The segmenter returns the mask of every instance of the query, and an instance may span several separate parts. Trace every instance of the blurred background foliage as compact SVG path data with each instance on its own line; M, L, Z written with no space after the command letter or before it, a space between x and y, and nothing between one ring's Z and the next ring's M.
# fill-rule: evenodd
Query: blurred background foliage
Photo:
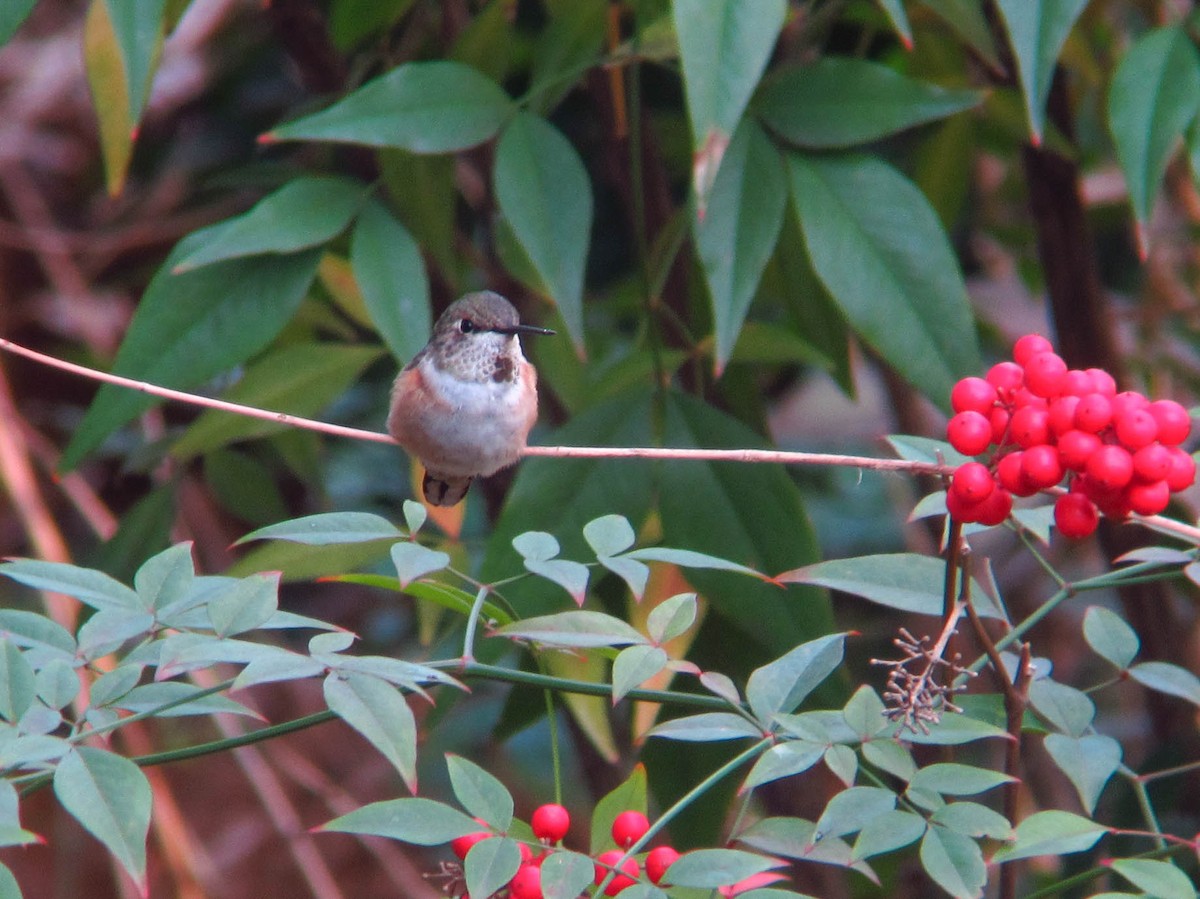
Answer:
M538 443L791 448L881 455L885 433L940 434L950 382L985 366L1027 330L1051 334L1072 367L1106 367L1128 386L1190 402L1200 379L1197 351L1197 98L1196 17L1185 0L1097 0L1050 5L1010 2L778 0L709 29L715 3L656 0L156 0L8 0L0 16L0 276L0 335L60 357L256 405L381 430L394 372L424 341L433 316L464 291L486 287L511 297L526 319L560 331L525 347L542 376ZM399 451L150 402L8 356L0 368L0 547L4 552L95 565L122 579L169 541L192 540L201 571L284 569L289 607L358 631L369 650L416 658L436 653L453 627L429 607L357 586L309 583L316 575L379 563L370 549L233 551L230 544L255 526L319 510L375 510L395 520L418 480ZM937 535L905 518L928 484L851 470L535 459L475 487L465 509L436 516L445 549L487 580L517 571L511 536L530 529L555 533L571 558L583 523L603 513L626 514L647 540L707 551L774 573L824 557L936 546ZM305 828L396 788L389 767L344 727L330 724L268 745L157 771L151 895L434 895L419 875L426 863L380 842L304 835ZM835 625L858 630L850 671L886 651L897 617L798 587L786 590L664 568L634 610L614 577L589 601L632 615L690 585L710 606L687 657L736 677ZM531 805L550 796L543 697L489 687L434 715L423 745L422 788L437 792L441 749L469 752ZM560 716L569 739L567 805L585 809L644 759L661 802L724 758L718 750L663 751L637 744L654 711L580 700ZM442 60L471 66L484 80L461 86L464 113L433 113L391 140L361 108L332 123L320 111L402 64ZM55 838L8 859L31 896L121 895L128 887L46 797L28 826ZM1195 758L1195 723L1182 705L1129 689L1107 713L1133 760ZM1195 597L1148 587L1138 596L1117 596L1148 654L1198 669ZM1042 572L1011 538L997 537L986 547L1010 604L1018 611L1046 590ZM1084 664L1071 611L1038 625L1034 644L1064 672ZM303 684L255 696L265 716L278 721L321 705ZM1124 531L1057 561L1064 571L1089 572L1130 544ZM206 230L303 181L310 192L284 213ZM724 822L715 801L674 829L677 845L716 840ZM127 736L129 753L196 737L174 722ZM811 816L823 792L767 791L771 808ZM828 897L854 895L854 883L818 869L797 887ZM542 583L515 599L524 614L562 606ZM895 897L922 894L908 871L880 866ZM1194 783L1160 808L1186 819L1200 808ZM1070 804L1069 786L1045 774L1031 757L1031 783ZM427 69L408 89L417 102L451 88ZM1156 41L1119 88L1120 61ZM565 659L572 676L599 676Z

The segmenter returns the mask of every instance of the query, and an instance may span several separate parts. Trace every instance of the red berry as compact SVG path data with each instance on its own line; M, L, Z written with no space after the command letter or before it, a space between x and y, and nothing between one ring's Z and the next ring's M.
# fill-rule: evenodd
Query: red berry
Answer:
M1152 443L1133 452L1134 473L1136 477L1146 482L1165 479L1170 472L1172 455L1168 448L1159 443Z
M977 504L975 512L975 520L979 523L986 526L997 526L1006 520L1011 512L1013 503L1012 494L1002 488L993 490L989 496Z
M466 856L470 850L475 844L493 836L490 832L483 831L466 834L451 841L451 848L455 855L461 860L465 860Z
M968 377L960 380L952 387L951 398L951 405L955 412L970 411L976 411L987 415L997 400L997 392L994 386L981 377Z
M1044 489L1055 485L1062 479L1064 471L1058 450L1054 447L1045 444L1031 447L1024 452L1021 463L1022 473L1026 481L1037 489Z
M1053 351L1053 346L1049 340L1040 334L1030 333L1018 338L1013 347L1012 357L1018 365L1026 366L1029 360L1039 354Z
M995 483L987 467L978 462L966 462L959 466L954 472L951 483L951 490L957 493L961 499L968 503L979 502L986 498L994 489Z
M1115 379L1107 371L1097 368L1090 368L1086 370L1087 374L1091 376L1093 383L1093 390L1109 397L1115 396L1117 391Z
M1124 448L1116 445L1103 445L1092 454L1085 469L1089 480L1102 490L1110 491L1119 490L1129 483L1133 473L1132 455Z
M659 846L649 852L644 861L645 870L650 880L655 884L660 884L663 877L668 868L680 857L680 853L670 846Z
M985 451L991 443L992 435L992 428L988 419L980 413L972 411L959 412L951 418L947 426L947 438L951 445L959 452L969 456L977 455Z
M1052 352L1042 352L1030 358L1024 365L1024 378L1026 386L1032 394L1045 398L1055 397L1061 392L1067 376L1067 366L1061 357Z
M1074 422L1076 411L1080 401L1080 397L1073 395L1064 395L1054 399L1049 405L1047 414L1050 430L1057 436L1075 428Z
M1055 524L1064 536L1077 539L1089 536L1096 530L1099 518L1096 508L1089 498L1079 493L1069 493L1058 497L1055 502L1054 511Z
M1171 468L1165 479L1171 491L1175 492L1183 490L1189 487L1194 483L1196 472L1196 464L1193 457L1177 447L1171 447Z
M1098 392L1093 378L1088 372L1077 369L1070 369L1065 376L1061 391L1063 396L1070 396L1079 397L1092 392Z
M1146 483L1132 483L1126 490L1129 505L1132 511L1142 515L1157 515L1167 508L1170 497L1170 489L1165 479Z
M986 380L996 388L999 400L1006 403L1012 402L1014 395L1023 385L1023 369L1014 362L1000 362L993 366L986 375Z
M554 804L545 804L535 809L531 819L531 827L535 836L540 840L548 842L558 842L564 838L570 828L570 817L568 811L560 805Z
M618 873L605 889L605 895L613 896L635 883L640 871L640 867L635 859L629 858L621 866L619 870L624 873ZM624 854L623 850L609 850L597 856L594 874L594 884L599 885L607 876Z
M1090 457L1102 444L1101 440L1096 434L1080 430L1070 430L1059 436L1057 447L1059 457L1064 467L1070 470L1079 471L1084 470Z
M1075 426L1080 430L1092 433L1098 433L1110 424L1113 416L1112 403L1108 397L1098 393L1092 393L1081 397L1075 411Z
M1008 410L1000 406L994 406L988 415L989 422L992 430L991 442L997 445L1003 445L1011 442L1009 431L1011 416Z
M1050 432L1048 410L1034 406L1024 406L1019 408L1012 414L1010 426L1010 433L1014 441L1024 448L1028 448L1045 443L1049 440Z
M1114 422L1120 417L1135 409L1145 409L1150 404L1146 397L1135 391L1124 391L1113 396L1111 402L1112 413Z
M1039 489L1029 483L1025 477L1022 464L1024 455L1024 451L1017 451L1008 454L1001 458L997 464L996 478L1001 487L1012 494L1018 496L1032 496Z
M512 899L543 899L543 894L540 882L540 869L536 864L526 863L521 866L513 877L509 884L509 894Z
M1131 409L1118 416L1114 414L1114 428L1117 438L1124 446L1132 451L1148 445L1156 440L1158 435L1158 425L1152 414L1146 409Z
M1191 417L1183 406L1172 400L1158 400L1153 402L1147 407L1149 412L1154 418L1158 426L1158 440L1168 446L1177 446L1189 437L1191 426Z
M945 496L945 503L948 515L956 521L964 523L972 523L978 521L979 503L965 500L956 491L948 490Z
M633 810L626 810L617 815L613 822L611 830L612 837L619 847L626 849L645 835L649 828L648 818L643 813Z

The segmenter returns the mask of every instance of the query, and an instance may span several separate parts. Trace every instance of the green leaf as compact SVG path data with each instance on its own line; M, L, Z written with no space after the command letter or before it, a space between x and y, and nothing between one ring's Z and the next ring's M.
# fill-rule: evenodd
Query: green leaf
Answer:
M330 673L324 683L324 697L329 708L370 742L393 764L412 793L417 791L416 760L417 756L415 719L404 696L394 687L385 681L367 674L345 673L340 674Z
M848 787L853 787L858 772L858 758L853 749L845 745L836 744L828 747L825 753L824 761L829 770L844 784Z
M321 830L380 836L412 844L427 846L440 845L467 834L481 830L480 824L460 811L444 803L422 798L402 798L368 804L326 823Z
M1092 606L1087 609L1083 622L1083 633L1086 641L1093 650L1120 670L1125 670L1136 656L1140 648L1140 641L1135 631L1115 612L1100 606Z
M1200 100L1200 58L1183 27L1167 27L1151 31L1139 38L1121 60L1112 78L1107 105L1110 132L1116 147L1118 160L1125 176L1135 217L1139 225L1139 248L1143 254L1147 251L1144 232L1169 160L1183 132L1195 116Z
M985 96L979 91L951 90L907 77L884 65L859 59L826 56L811 65L786 70L766 84L755 102L755 109L771 129L796 146L814 149L839 149L867 143L918 125L943 118L978 105Z
M192 557L192 545L190 541L169 547L146 560L135 573L133 585L138 595L141 608L145 610L164 609L183 599L191 589L196 574Z
M1070 31L1089 0L1052 0L996 0L1014 56L1034 145L1040 145L1044 131L1045 107L1059 55Z
M432 329L428 279L419 246L409 232L382 203L371 199L361 211L352 234L350 256L355 278L372 321L394 356L401 361L411 360L425 343Z
M37 0L12 0L0 5L0 45L7 43L31 11Z
M15 877L6 865L0 864L0 899L22 899L22 893L19 885Z
M861 829L853 847L853 859L859 860L892 851L908 845L922 838L926 831L926 820L919 815L910 812L893 809L883 813L866 823Z
M625 551L635 543L636 535L627 518L623 516L610 514L592 520L585 524L582 530L585 539L599 560Z
M983 805L967 801L950 803L933 811L930 821L975 839L986 837L997 840L1009 840L1013 838L1013 828L1004 816Z
M934 763L921 768L909 783L909 790L930 790L940 794L959 796L976 794L1015 780L1012 776L996 771L958 763Z
M567 591L578 605L583 605L589 574L587 567L581 563L554 558L561 552L558 542L551 534L543 532L526 532L512 539L513 547L522 555L526 569L557 584Z
M139 598L134 591L102 572L69 564L28 559L16 559L0 565L0 573L27 586L41 590L64 593L97 610L139 610L141 606Z
M793 712L814 689L839 667L843 657L845 634L833 634L802 644L778 659L757 669L750 675L746 687L746 696L753 713L765 729L771 728L775 714Z
M1035 813L1022 821L1016 828L1014 841L1000 848L993 857L992 862L1008 861L1045 855L1062 855L1089 850L1109 828L1087 818L1060 810L1048 810Z
M260 715L240 703L220 695L201 695L204 691L199 687L192 684L173 681L166 681L136 686L110 703L114 707L134 713L152 712L158 717L180 717L192 715L208 715L220 713L236 714L261 719ZM179 702L185 699L189 700L160 711L161 706Z
M114 364L113 373L168 387L188 388L245 361L272 340L297 309L313 279L320 254L316 249L286 256L266 255L217 263L179 275L170 273L175 264L198 247L195 234L183 240L156 274L139 303ZM160 401L154 397L105 383L77 429L59 465L68 471L115 429Z
M855 595L887 607L920 614L941 616L944 605L945 563L937 558L913 553L897 553L829 560L779 574L775 580L785 583L807 583ZM1002 617L992 604L985 601L986 594L977 582L972 591L980 617Z
M521 639L546 645L582 648L646 643L646 637L622 620L608 614L587 610L573 610L545 616L536 616L515 621L496 629L494 633L498 636Z
M720 570L762 578L760 573L744 565L716 556L687 549L675 549L667 547L646 547L629 551L619 558L661 562L687 568Z
M923 4L948 23L955 33L995 72L1001 72L1005 68L1000 63L985 13L977 0L923 0Z
M1044 742L1045 748L1056 764L1071 781L1078 793L1083 807L1089 814L1093 813L1101 792L1121 763L1122 751L1120 744L1111 737L1093 734L1074 737L1053 733L1045 735Z
M827 837L814 841L814 825L805 819L786 817L774 817L760 820L737 836L737 841L753 847L763 852L809 861L854 868L874 880L874 876L865 862L852 860L850 846L838 837Z
M148 781L137 765L123 757L95 747L80 746L67 753L55 769L53 780L55 794L61 804L82 826L102 843L144 891L145 887L146 839L150 821L152 797Z
M18 609L0 609L0 636L29 651L31 663L41 669L49 660L72 661L76 647L75 638L65 628L43 615ZM0 574L5 574L7 565L18 564L11 562L0 565ZM117 584L123 590L128 590L123 585Z
M1047 678L1034 680L1030 686L1029 697L1033 709L1053 726L1072 736L1080 736L1090 725L1095 716L1095 705L1087 695L1074 688Z
M0 643L0 716L12 723L17 722L29 708L36 696L36 676L34 670L22 651L8 639L2 639Z
M220 261L266 253L285 254L323 245L343 231L366 200L366 189L362 184L345 178L326 176L302 176L294 179L259 201L248 211L231 219L207 227L193 234L193 249L172 267L176 274Z
M705 214L694 226L697 254L707 282L712 306L716 346L714 368L718 377L728 362L767 263L775 246L783 220L787 187L781 160L772 143L756 123L747 119L736 131L725 153L708 198Z
M71 663L61 658L51 658L36 671L36 683L37 695L48 708L56 710L62 709L74 700L82 687Z
M693 742L710 742L749 738L763 738L763 732L740 715L722 712L712 712L677 718L660 723L648 732L646 736Z
M485 821L497 831L506 832L512 823L514 805L512 796L500 781L484 769L469 760L455 754L447 754L446 759L452 788L455 796L468 813Z
M647 809L647 775L645 766L637 762L626 779L597 802L593 810L590 823L590 841L589 852L594 856L601 852L614 847L615 843L611 836L612 825L617 815L626 810L638 811L645 813Z
M917 768L910 751L905 744L889 736L864 742L861 747L864 761L875 768L885 771L907 782L916 774ZM888 724L884 729L892 729L892 725Z
M131 690L139 681L143 672L143 666L136 664L123 664L103 674L93 682L89 697L90 704L95 707L108 705L119 699Z
M111 197L122 192L132 154L135 119L129 112L131 92L119 40L107 0L91 0L84 23L83 40L85 68L96 114L107 189Z
M307 545L323 545L362 542L385 539L400 539L405 535L387 520L375 514L360 512L336 512L332 513L321 513L285 521L256 530L237 540L238 544L254 540L270 539L290 541Z
M540 279L540 287L554 301L577 351L582 355L584 343L582 301L585 265L593 217L592 191L587 173L574 147L557 129L542 118L522 112L506 127L497 147L493 175L497 204Z
M713 888L733 884L759 873L782 866L779 860L739 850L727 849L697 849L684 854L670 866L663 880L674 886L700 888Z
M308 416L315 415L344 393L368 365L380 357L380 351L375 348L325 342L291 344L268 352L247 367L240 379L222 395L229 401L293 415ZM286 431L293 426L286 423L234 415L222 410L209 409L203 412L172 447L171 453L178 458L209 452L234 442L252 439Z
M636 644L628 647L620 652L614 660L612 671L612 701L615 706L630 690L638 687L663 670L669 660L667 653L659 647L642 644Z
M901 0L876 0L883 10L906 49L911 49L913 43L911 29L903 4Z
M678 44L688 111L692 130L694 153L699 156L725 146L736 129L748 102L769 60L786 14L786 0L760 0L751 5L735 0L676 0L671 5ZM717 150L711 161L712 175L716 174L721 162L721 151Z
M223 637L232 636L261 627L275 614L278 604L279 572L268 572L233 581L228 589L222 590L208 600L207 604L208 616L217 635Z
M541 874L541 887L545 899L576 899L593 883L594 873L594 863L589 857L573 851L556 851L547 856L540 866Z
M91 616L80 628L78 633L79 653L82 658L90 662L119 649L126 641L148 635L155 628L155 617L147 612L123 609L101 610Z
M257 684L314 677L325 673L325 666L318 661L297 653L282 651L255 659L248 663L235 680L231 689L238 690Z
M401 589L407 588L412 582L426 575L446 568L450 563L450 557L447 553L433 550L415 542L399 541L391 547L391 558L397 569Z
M832 836L839 836L859 831L870 821L895 808L897 795L889 789L865 786L854 786L835 794L827 804L822 814L815 824L813 842Z
M531 111L541 114L548 114L585 74L597 58L603 45L608 7L604 0L573 0L553 8L551 21L540 33L531 53L532 65L530 76L531 84L528 92Z
M521 856L516 842L508 838L497 838L480 841L471 847L464 862L464 874L466 886L469 893L476 896L490 896L509 882L521 864Z
M1128 670L1132 678L1147 688L1178 697L1200 706L1200 678L1180 666L1163 662L1144 662L1136 665Z
M923 745L957 745L985 738L1008 738L1007 731L1002 727L959 713L943 712L939 722L925 722L929 732L904 733L903 737L906 741Z
M137 122L149 97L152 76L157 63L161 46L165 0L105 0L123 64L128 92L128 112L130 121Z
M929 826L921 843L919 854L924 869L935 882L956 899L975 899L980 896L987 879L987 873L980 848L975 841L958 832L935 826Z
M1126 858L1111 860L1110 867L1137 887L1156 899L1196 899L1196 890L1188 876L1172 862L1147 859L1134 859Z
M695 623L698 608L695 593L682 593L665 599L653 608L647 616L646 626L649 637L656 644L661 644L682 635Z
M365 84L329 108L275 128L267 137L278 140L319 140L363 144L376 147L398 147L418 153L443 153L466 149L490 139L515 110L511 99L496 83L465 64L449 61L407 63Z
M793 202L815 271L851 325L897 372L945 409L953 382L981 368L974 323L961 272L945 231L923 194L912 182L881 160L865 156L817 157L790 153L788 160Z
M888 728L889 724L884 714L886 707L873 688L864 684L858 688L843 710L843 719L865 744Z
M749 790L761 785L806 771L822 759L827 747L825 743L812 742L805 740L790 740L773 746L761 755L741 785L741 791Z

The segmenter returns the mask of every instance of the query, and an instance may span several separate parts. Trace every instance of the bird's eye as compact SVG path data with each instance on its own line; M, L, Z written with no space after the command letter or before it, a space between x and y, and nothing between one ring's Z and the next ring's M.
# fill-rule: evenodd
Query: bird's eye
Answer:
M459 330L463 333L473 333L476 329L475 325L469 318L462 318L459 323Z

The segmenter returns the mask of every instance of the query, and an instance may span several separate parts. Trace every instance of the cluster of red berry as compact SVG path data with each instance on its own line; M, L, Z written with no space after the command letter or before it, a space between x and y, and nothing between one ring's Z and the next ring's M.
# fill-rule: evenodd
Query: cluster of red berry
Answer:
M954 414L947 425L947 440L963 455L978 456L991 451L987 462L967 461L954 471L946 499L947 510L957 521L999 525L1011 512L1013 496L1030 496L1069 479L1069 491L1056 499L1054 511L1056 526L1066 537L1087 537L1097 528L1099 513L1118 520L1134 512L1149 516L1164 511L1172 493L1192 485L1197 470L1193 458L1180 447L1192 429L1189 413L1173 400L1151 401L1135 391L1118 392L1113 377L1102 369L1070 370L1045 337L1029 333L1015 343L1012 361L994 365L984 378L968 377L957 382L950 395Z
M659 884L668 868L678 859L680 854L669 846L657 846L645 855L641 864L633 856L617 867L626 850L645 835L649 828L649 821L642 812L627 810L617 815L613 822L611 832L613 840L622 848L599 853L595 859L594 884L599 885L612 872L617 872L605 889L604 895L615 896L634 884L644 868L647 877L655 884ZM537 856L529 845L521 842L522 864L507 886L509 899L543 899L540 866L555 850L554 845L565 837L570 827L570 817L566 808L556 804L545 804L535 810L530 822L534 835L545 846ZM451 848L458 858L465 861L467 854L476 843L497 836L489 830L463 835L451 842Z

